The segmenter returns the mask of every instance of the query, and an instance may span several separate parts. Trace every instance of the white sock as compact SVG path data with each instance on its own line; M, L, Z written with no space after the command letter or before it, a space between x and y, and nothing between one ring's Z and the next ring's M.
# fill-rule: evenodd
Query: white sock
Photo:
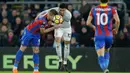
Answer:
M59 62L62 62L62 54L61 43L57 43L56 41L56 52L59 58Z
M14 66L13 69L17 69L18 68Z
M67 61L64 60L63 63L65 66L67 63Z
M64 63L62 64L67 64L67 59L70 53L70 44L64 44Z
M38 71L38 69L34 69L34 71Z

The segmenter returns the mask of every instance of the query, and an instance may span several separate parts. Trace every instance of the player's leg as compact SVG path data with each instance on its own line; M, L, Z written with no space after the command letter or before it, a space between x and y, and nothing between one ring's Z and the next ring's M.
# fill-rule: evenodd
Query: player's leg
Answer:
M67 64L67 60L70 53L70 46L71 34L71 28L66 28L65 27L63 36L64 42L64 59L63 64L65 69L68 71Z
M104 52L105 50L105 41L104 37L100 37L96 36L95 39L95 47L98 57L98 62L100 66L103 71L106 69L105 66Z
M33 56L34 68L34 72L32 73L39 73L39 50L40 40L40 36L36 38L33 38L32 40L32 44L33 48L32 46L33 50Z
M23 53L27 47L25 46L23 46L21 45L20 49L17 51L15 60L13 69L13 73L19 73L17 71L18 65L23 55Z
M62 28L57 28L59 29L55 29L55 33L54 34L55 40L56 52L58 56L59 60L59 70L62 70L62 61L63 61L62 57L62 53L61 40L63 33L61 29Z
M33 56L34 68L34 72L32 73L39 73L39 47L33 47Z
M17 51L15 60L13 69L13 73L19 73L17 72L18 64L20 61L22 57L23 53L27 47L29 43L30 39L28 36L30 36L25 34L22 36L20 49ZM25 32L26 32L26 31L25 30Z
M110 57L110 53L109 52L112 45L112 43L113 37L111 36L107 36L105 39L105 52L104 56L106 69L107 69L108 69ZM108 71L109 70L107 70L107 71Z
M64 33L63 35L64 43L64 60L63 64L67 64L67 57L69 56L70 52L70 45L71 35L72 31L71 33L71 28L65 28L63 29Z

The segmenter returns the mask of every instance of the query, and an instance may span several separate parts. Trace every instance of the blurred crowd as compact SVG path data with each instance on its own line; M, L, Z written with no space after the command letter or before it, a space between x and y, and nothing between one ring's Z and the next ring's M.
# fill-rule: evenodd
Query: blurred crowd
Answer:
M0 12L0 47L16 47L20 46L20 38L21 38L24 27L25 27L35 18L38 13L46 9L51 8L51 7L49 4L47 8L47 6L35 4L36 5L24 5L24 7L20 5L8 5L5 3L3 3L0 7L1 7ZM71 24L72 26L72 32L71 47L77 47L75 48L82 47L94 47L94 42L93 44L94 38L94 32L90 27L86 26L86 24L85 23L89 14L89 12L94 5L89 4L85 1L87 0L83 0L82 3L82 5L78 8L74 8L72 4L68 4L68 9L72 14ZM114 42L113 46L118 47L129 47L130 45L130 20L129 13L125 14L124 13L124 7L120 4L111 4L117 9L121 22L121 26L120 24L119 33L115 36L114 37ZM46 34L41 35L41 47L53 47L54 39L53 32L51 32ZM124 17L125 15L127 18L126 20Z

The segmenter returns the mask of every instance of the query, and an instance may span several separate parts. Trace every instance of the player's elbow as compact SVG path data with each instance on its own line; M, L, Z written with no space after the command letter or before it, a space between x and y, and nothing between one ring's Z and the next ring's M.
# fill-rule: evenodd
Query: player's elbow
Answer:
M119 25L120 25L120 20L116 20L116 24Z

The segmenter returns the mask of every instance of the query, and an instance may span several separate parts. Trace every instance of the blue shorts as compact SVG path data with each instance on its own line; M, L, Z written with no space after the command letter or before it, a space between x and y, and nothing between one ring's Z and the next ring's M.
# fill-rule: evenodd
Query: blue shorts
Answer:
M106 49L111 47L112 45L113 40L113 36L95 36L94 40L95 44L95 49L97 50L101 48L105 47Z
M24 29L21 40L21 45L26 46L31 46L29 45L34 46L35 46L39 47L40 43L40 34L34 34L30 33L27 29Z

